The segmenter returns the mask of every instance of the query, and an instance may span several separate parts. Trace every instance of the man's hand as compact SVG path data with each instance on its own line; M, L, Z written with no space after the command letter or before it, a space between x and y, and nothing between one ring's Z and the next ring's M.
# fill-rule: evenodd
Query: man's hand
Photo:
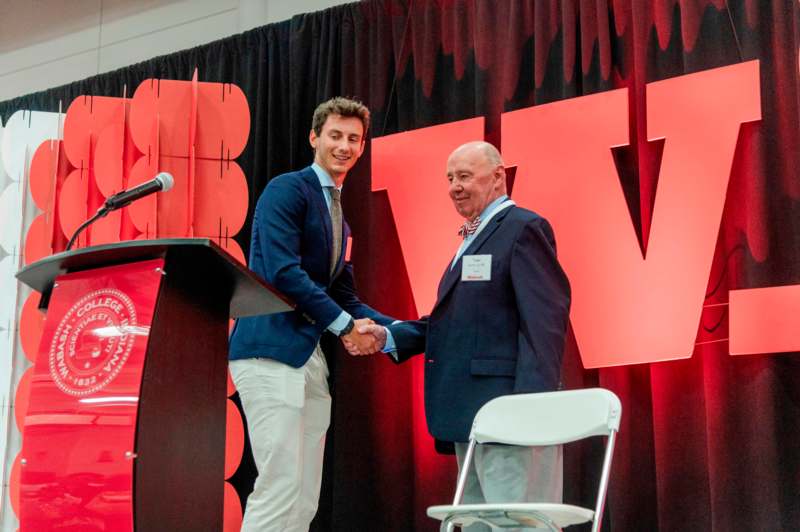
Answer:
M365 355L372 354L380 350L380 347L377 347L374 337L368 334L363 334L359 332L360 328L374 324L374 321L368 318L356 319L353 330L349 333L341 337L343 344L350 354L355 355Z
M369 355L381 351L386 343L386 329L382 326L369 322L371 323L363 323L356 326L351 334L356 333L363 341L361 344L345 341L345 346L351 355Z
M373 324L375 323L372 319L368 318L362 318L358 319L354 319L354 331L357 331L359 327Z

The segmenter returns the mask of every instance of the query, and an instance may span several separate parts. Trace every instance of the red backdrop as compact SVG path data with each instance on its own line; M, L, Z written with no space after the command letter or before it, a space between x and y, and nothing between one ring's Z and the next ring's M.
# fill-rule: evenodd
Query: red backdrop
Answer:
M311 161L306 135L314 105L335 93L360 97L373 109L372 139L473 118L468 136L482 136L500 146L518 166L514 194L530 195L532 201L555 186L556 175L531 174L532 165L515 155L545 135L530 118L577 97L624 98L598 125L585 113L562 157L580 157L592 133L606 134L613 125L620 139L596 173L617 174L623 222L631 227L625 247L649 251L659 245L660 185L682 175L671 167L670 135L685 135L686 149L705 155L704 144L720 140L693 128L719 125L720 116L744 125L725 129L727 150L734 146L729 176L720 167L716 177L728 180L723 204L717 191L693 212L720 220L703 239L712 243L700 308L687 359L584 370L577 321L565 356L564 379L568 387L600 385L614 390L623 400L623 426L616 455L606 519L610 530L792 530L800 528L800 456L796 444L800 430L800 359L792 352L730 357L729 290L800 284L800 180L798 175L800 122L800 4L795 0L645 0L454 0L426 1L374 0L328 9L57 89L0 104L2 117L21 107L52 111L81 93L117 97L148 78L190 79L196 65L202 81L236 83L247 97L251 118L250 137L238 161L249 184L249 212L237 239L246 250L254 201L270 178ZM434 454L420 414L421 382L414 363L399 368L382 359L354 360L336 356L334 421L316 530L436 530L436 524L424 516L424 507L450 499L455 475L452 459ZM427 207L413 198L445 196L443 170L420 142L408 142L405 164L409 174L424 170L416 185L399 196L387 186L376 140L346 182L344 211L354 231L353 257L362 294L373 306L402 318L415 317L422 303L413 285L420 265L403 256L403 244L415 232L435 240L438 225L415 227ZM672 132L652 129L665 120L682 118L677 93L653 94L658 83L758 59L759 118L750 98L730 98L732 84L720 84L711 103L727 102L717 115L693 115L699 124L672 123ZM597 446L581 445L567 453L566 499L588 505L596 482ZM673 325L643 314L616 324L633 336ZM248 451L230 481L244 498L253 477ZM665 279L657 276L627 296L643 304ZM668 229L689 211L663 210ZM414 218L397 219L397 203L408 201ZM779 333L788 327L768 320L762 327ZM433 136L447 143L456 139L443 129ZM528 121L513 127L513 118L528 113ZM452 217L444 200L437 216ZM567 230L556 233L560 243L570 240ZM585 192L577 181L575 199Z

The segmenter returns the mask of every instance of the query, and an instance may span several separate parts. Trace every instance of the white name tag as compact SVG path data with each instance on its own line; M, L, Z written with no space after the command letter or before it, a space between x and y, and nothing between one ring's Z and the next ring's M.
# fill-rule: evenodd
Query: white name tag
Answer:
M462 272L461 281L491 281L491 266L492 256L488 254L485 255L466 255L462 257Z

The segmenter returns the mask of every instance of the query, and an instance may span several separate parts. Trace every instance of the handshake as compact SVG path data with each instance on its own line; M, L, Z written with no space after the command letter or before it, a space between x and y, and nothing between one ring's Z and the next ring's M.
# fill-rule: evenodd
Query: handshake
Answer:
M385 345L386 341L386 331L383 326L375 324L370 318L355 319L355 326L351 332L341 337L345 347L350 354L355 356L360 355L370 355L381 351Z

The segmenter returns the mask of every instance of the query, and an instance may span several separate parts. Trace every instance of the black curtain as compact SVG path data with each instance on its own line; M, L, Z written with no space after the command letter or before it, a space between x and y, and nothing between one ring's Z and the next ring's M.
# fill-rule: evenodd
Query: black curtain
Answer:
M373 111L372 137L478 116L486 116L485 138L500 145L500 113L619 87L630 89L632 147L620 155L620 176L636 227L646 233L658 173L646 146L643 120L645 83L753 59L761 60L762 121L743 130L746 146L738 151L708 290L709 302L725 301L728 289L800 283L800 88L798 66L800 3L794 0L368 0L305 15L61 87L0 103L3 121L18 109L54 111L83 94L122 96L147 78L190 79L196 66L201 81L230 82L240 86L249 100L252 122L248 146L238 161L249 180L250 211L269 178L312 161L307 136L315 104L335 94L361 98ZM727 315L705 311L698 339L720 341L699 346L690 360L589 371L583 369L572 337L565 356L564 377L568 387L606 386L622 397L624 412L605 521L605 530L800 530L800 357L794 353L732 358L727 353ZM455 467L449 457L427 459L415 440L412 401L421 393L412 366L396 367L381 358L353 361L339 352L336 358L334 418L330 433L323 491L314 530L437 530L437 524L423 515L426 506L451 500ZM344 212L361 244L353 253L362 298L383 311L407 319L416 312L386 196L370 193L370 149L345 184ZM591 506L597 477L592 471L600 459L598 445L579 445L566 456L565 500ZM244 499L253 480L252 460L245 460L233 480ZM249 221L236 239L248 249ZM767 252L752 252L753 233Z

